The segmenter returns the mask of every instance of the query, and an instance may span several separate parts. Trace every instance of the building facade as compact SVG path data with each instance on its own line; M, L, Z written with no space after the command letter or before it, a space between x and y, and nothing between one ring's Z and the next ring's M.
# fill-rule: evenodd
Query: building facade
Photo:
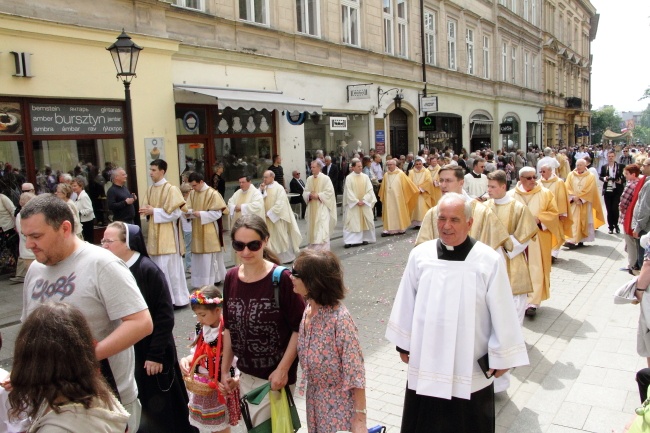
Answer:
M27 5L0 0L0 128L4 111L7 127L0 129L0 160L11 164L28 179L43 184L49 171L74 171L78 165L90 163L100 173L106 163L125 166L124 92L106 49L123 28L143 48L132 90L134 135L140 197L148 184L148 163L159 156L169 162L168 179L176 184L182 171L196 170L212 176L214 162L224 163L228 198L242 174L259 179L275 154L282 155L285 174L297 169L304 177L306 163L319 148L340 160L375 147L381 154L401 155L427 147L473 150L482 147L517 149L539 143L541 128L545 145L571 144L572 127L588 125L590 44L595 36L595 10L587 0L425 0L423 10L418 1L398 0L107 0L99 3L76 0L48 0ZM545 111L544 129L539 127L538 110ZM502 122L512 125L508 134L499 133Z

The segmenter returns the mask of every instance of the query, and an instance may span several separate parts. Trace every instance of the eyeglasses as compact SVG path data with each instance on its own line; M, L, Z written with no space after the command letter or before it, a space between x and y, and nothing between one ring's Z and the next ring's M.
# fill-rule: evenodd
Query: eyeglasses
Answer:
M119 240L116 239L114 240L109 239L102 239L100 242L101 245L110 244Z
M537 176L533 176L525 177L522 176L523 179L529 180L533 180L537 178Z
M248 248L250 252L255 252L261 249L262 247L262 241L258 240L257 240L246 243L239 241L234 241L232 242L232 246L234 250L239 252L244 251L245 248Z
M21 191L25 193L30 192L34 192L34 189L28 189L27 190L23 190Z
M300 275L300 274L296 269L292 267L290 273L291 271L291 276L295 278L301 278Z

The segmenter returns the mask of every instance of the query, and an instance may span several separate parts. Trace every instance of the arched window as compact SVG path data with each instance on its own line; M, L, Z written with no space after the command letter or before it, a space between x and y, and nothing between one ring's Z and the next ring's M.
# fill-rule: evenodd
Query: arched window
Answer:
M513 129L513 134L503 134L501 139L502 147L509 151L515 151L522 148L520 137L520 123L519 116L513 113L507 113L503 118L503 123L512 123Z

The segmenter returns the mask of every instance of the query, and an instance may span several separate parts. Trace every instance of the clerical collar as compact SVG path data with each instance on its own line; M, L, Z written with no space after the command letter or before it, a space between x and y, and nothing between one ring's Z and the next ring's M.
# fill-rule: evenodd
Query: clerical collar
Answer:
M495 204L500 205L506 204L512 201L513 199L510 195L506 194L504 197L496 199L496 197L494 200Z
M209 187L210 186L206 183L204 183L202 189L201 187L201 191L204 191L208 189Z
M159 186L163 185L168 182L167 181L164 177L163 179L159 181L154 183L153 185L155 186Z
M437 248L437 253L438 259L442 260L455 261L461 261L465 260L472 248L476 242L475 240L468 236L467 237L464 242L457 246L452 247L444 244L441 239L438 239Z
M264 188L268 189L272 189L276 184L275 180L274 182L273 182L270 184L266 185L266 187Z
M473 170L470 174L475 178L479 179L481 178L481 174L476 174Z

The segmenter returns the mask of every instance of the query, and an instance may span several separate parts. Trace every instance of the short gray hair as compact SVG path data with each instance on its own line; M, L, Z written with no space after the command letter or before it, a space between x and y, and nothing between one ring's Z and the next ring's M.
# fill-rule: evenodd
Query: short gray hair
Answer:
M438 206L444 205L450 205L459 202L463 204L465 217L469 220L472 216L472 210L471 201L467 201L463 195L456 193L450 192L446 192L441 198L438 202Z
M536 174L536 169L532 167L526 166L519 170L519 177L523 176L526 173L531 173Z

